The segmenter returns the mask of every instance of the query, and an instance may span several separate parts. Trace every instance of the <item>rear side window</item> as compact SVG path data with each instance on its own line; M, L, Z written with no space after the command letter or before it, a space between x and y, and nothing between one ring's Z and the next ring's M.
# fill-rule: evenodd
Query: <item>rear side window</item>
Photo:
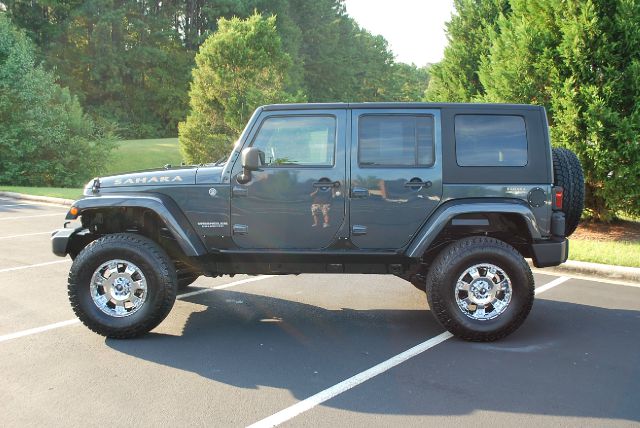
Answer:
M252 145L265 153L265 167L292 166L332 166L334 162L336 135L336 119L332 116L284 116L280 117L268 117L263 123Z
M359 150L359 166L398 166L402 167L429 166L434 165L434 120L431 116L395 115L363 115L359 120L358 140Z
M527 138L524 118L520 116L498 115L456 115L455 120L456 157L458 166L527 166Z

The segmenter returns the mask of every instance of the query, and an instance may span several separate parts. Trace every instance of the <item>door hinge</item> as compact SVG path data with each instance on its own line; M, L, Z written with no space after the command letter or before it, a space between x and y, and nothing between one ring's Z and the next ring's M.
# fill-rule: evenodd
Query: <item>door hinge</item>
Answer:
M246 187L234 186L232 189L232 196L240 197L241 196L248 196L248 190Z
M239 224L234 224L233 227L233 234L236 235L247 235L248 233L248 227L247 225Z
M354 236L361 235L366 235L367 231L367 227L362 225L353 225L352 228L352 233Z

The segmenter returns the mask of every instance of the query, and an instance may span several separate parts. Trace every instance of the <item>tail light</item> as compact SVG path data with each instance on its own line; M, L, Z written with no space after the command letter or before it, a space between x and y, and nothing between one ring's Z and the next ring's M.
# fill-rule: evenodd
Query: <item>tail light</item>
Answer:
M563 206L563 188L561 187L554 187L553 192L553 209L560 210L562 210Z

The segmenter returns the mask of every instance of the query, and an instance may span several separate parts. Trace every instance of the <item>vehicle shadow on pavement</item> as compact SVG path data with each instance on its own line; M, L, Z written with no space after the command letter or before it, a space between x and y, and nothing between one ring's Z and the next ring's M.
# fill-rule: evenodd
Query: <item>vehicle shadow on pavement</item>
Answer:
M461 415L480 410L515 413L640 420L640 409L637 405L637 385L640 380L640 311L610 309L539 299L526 323L519 331L499 342L480 344L451 339L323 405L357 412L412 415ZM181 336L152 333L140 339L126 341L106 340L108 346L128 355L197 374L214 381L243 388L273 387L288 389L297 399L304 399L442 332L428 310L333 310L281 299L224 290L184 300L207 306L204 311L192 313L187 319Z

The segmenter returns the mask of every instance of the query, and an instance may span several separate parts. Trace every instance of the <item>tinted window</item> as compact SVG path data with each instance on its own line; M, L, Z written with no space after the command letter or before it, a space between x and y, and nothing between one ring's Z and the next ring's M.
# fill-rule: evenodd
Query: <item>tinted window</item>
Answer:
M359 165L364 166L431 166L434 162L434 138L433 133L434 121L432 116L420 116L398 115L391 116L375 115L366 115L359 118Z
M456 115L455 121L456 156L458 165L463 166L525 166L527 162L527 139L524 119L520 116L484 115Z
M291 116L289 117L270 117L263 122L259 131L253 142L253 146L258 148L265 153L265 166L332 166L334 161L336 134L336 121L334 117L328 116Z

